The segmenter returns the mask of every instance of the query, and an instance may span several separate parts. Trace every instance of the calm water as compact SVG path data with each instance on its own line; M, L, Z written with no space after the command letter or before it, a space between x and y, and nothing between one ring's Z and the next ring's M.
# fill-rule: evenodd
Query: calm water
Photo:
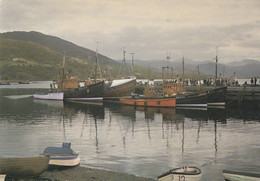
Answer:
M0 86L0 157L15 157L36 156L49 146L60 146L63 141L72 142L72 148L81 155L81 166L105 169L146 177L153 178L172 168L187 165L199 166L203 170L202 180L223 180L221 173L223 169L232 169L260 173L260 111L214 109L194 110L159 108L136 108L113 103L107 103L102 106L60 102L56 101L34 100L30 95L34 93L44 91L38 88L49 86L49 82L40 83L36 82L29 85L22 85Z

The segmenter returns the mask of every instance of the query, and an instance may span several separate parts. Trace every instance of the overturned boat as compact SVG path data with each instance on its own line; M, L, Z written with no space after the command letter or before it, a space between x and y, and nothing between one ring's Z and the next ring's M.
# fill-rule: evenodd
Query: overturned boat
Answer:
M71 143L62 143L62 147L47 147L42 154L43 155L48 156L50 157L49 166L54 167L71 167L76 166L80 164L80 159L79 154L75 153L70 147L71 147Z
M158 181L173 181L177 180L194 181L199 181L201 177L202 173L200 169L196 167L188 166L183 166L185 167L177 168L176 168L162 174L163 175L158 176Z
M225 180L230 181L260 181L260 174L255 173L243 172L228 170L223 170L223 175L225 179Z

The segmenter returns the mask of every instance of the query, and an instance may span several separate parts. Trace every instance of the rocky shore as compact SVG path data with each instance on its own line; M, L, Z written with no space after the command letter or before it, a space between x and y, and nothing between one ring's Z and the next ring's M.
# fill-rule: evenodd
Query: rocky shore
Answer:
M120 173L116 172L103 170L99 169L95 169L82 167L78 166L80 167L76 167L68 169L62 169L48 170L41 174L40 176L32 178L22 179L5 179L8 181L154 181L154 179L148 178L138 177L133 175L129 175L124 173Z

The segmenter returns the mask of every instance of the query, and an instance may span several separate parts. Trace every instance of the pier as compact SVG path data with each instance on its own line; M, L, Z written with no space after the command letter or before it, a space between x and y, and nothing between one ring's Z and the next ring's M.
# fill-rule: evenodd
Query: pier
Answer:
M227 105L232 107L236 107L245 108L249 106L250 107L256 108L260 108L260 86L256 87L251 87L247 86L249 87L228 87L227 94Z

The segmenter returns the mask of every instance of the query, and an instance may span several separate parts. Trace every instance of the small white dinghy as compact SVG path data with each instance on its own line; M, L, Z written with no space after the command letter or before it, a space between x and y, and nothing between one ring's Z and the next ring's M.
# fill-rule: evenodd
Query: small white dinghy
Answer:
M254 173L243 172L228 170L223 170L223 175L225 179L225 180L230 181L260 181L260 174Z
M79 154L75 153L71 148L70 149L71 143L62 143L62 147L47 147L44 151L42 155L47 156L49 156L50 160L49 163L49 167L71 167L76 166L80 164L80 159Z
M0 174L0 181L5 181L5 179L6 175L2 174Z
M35 94L32 96L36 99L52 100L63 100L64 96L64 93L62 92L53 92L55 93L41 94Z
M188 166L183 166L185 167L177 168L176 168L162 174L163 175L158 176L158 181L199 181L201 178L202 173L200 169L196 167Z

